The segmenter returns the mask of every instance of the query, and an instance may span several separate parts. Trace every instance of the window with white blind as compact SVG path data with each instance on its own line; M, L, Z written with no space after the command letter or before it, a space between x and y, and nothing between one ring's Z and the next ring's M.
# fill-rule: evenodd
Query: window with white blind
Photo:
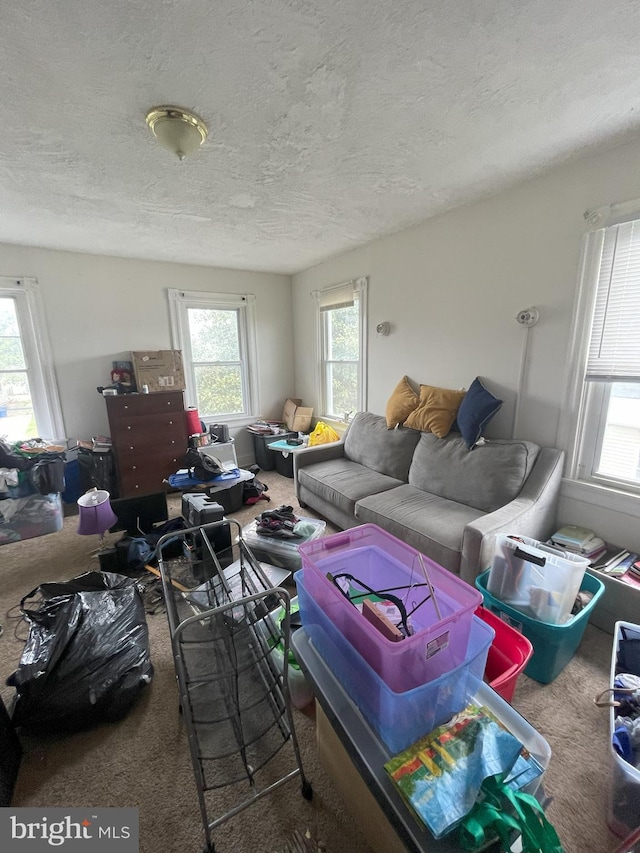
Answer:
M577 479L640 495L640 219L615 223L588 234L585 243L581 295L582 333L574 356L579 366L576 400L577 416L573 460L573 475Z
M343 419L349 414L366 409L366 306L367 278L360 278L336 286L315 292L317 304L318 402L320 411L324 416Z

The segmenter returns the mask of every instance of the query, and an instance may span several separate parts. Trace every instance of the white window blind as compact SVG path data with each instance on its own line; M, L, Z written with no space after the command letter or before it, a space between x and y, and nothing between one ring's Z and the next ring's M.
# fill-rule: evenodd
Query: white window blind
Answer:
M323 311L333 310L341 308L353 307L357 293L355 283L352 281L324 290L318 291L317 294L320 310Z
M640 379L640 219L610 227L605 230L586 371L586 381L635 381Z

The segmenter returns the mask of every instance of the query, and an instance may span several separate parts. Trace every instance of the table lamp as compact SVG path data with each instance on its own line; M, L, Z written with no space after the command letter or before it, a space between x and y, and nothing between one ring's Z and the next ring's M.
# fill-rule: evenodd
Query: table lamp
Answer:
M104 546L104 533L117 522L118 518L112 508L109 500L110 496L109 491L94 488L88 491L77 500L79 511L79 524L77 533L81 535L98 535L100 551Z

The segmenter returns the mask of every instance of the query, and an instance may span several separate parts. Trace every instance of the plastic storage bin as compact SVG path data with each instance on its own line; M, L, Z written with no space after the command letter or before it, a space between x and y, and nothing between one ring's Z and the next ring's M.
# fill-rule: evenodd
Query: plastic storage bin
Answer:
M548 683L554 680L571 659L579 646L591 613L604 591L604 583L588 573L583 576L580 590L592 593L593 597L586 607L562 625L553 625L530 617L494 597L487 589L488 571L476 578L476 586L484 595L484 607L490 610L523 634L531 642L534 652L524 670L526 675L541 683Z
M32 494L22 498L15 499L8 498L0 500L0 545L41 536L61 530L63 526L64 518L61 496L58 492L44 495Z
M292 479L294 476L293 454L299 451L302 445L288 445L286 437L278 436L276 441L270 443L268 447L268 452L275 458L275 468L280 475ZM297 439L298 433L292 433L291 436Z
M207 445L198 448L198 452L202 455L212 456L220 460L223 465L238 469L238 465L234 439L230 438L228 441L224 442L217 441Z
M307 540L287 540L260 536L256 531L256 525L255 521L243 528L242 533L244 540L256 558L290 571L297 571L301 566L301 558L298 547L305 541L315 540L323 535L326 528L326 522L322 520L298 516L299 520L311 524L313 528L313 532Z
M513 537L498 535L496 539L496 549L486 586L488 591L496 598L523 613L536 619L553 624L562 624L568 621L586 569L590 561L586 558L550 547L536 540L521 536Z
M529 640L491 611L483 607L478 607L474 614L495 630L495 637L489 649L484 676L484 680L504 699L508 702L512 701L519 675L524 671L525 667L533 653L533 646Z
M437 678L407 691L399 692L393 691L349 642L324 611L314 596L310 594L305 582L314 576L306 568L295 575L302 624L316 650L329 666L334 675L370 725L393 753L400 751L465 707L482 680L489 648L495 633L484 621L471 615L469 637L464 662Z
M613 749L612 740L617 709L612 706L609 710L609 740L610 760L612 771L612 783L608 787L607 822L612 831L621 837L625 837L638 827L640 820L640 769L627 762ZM617 621L615 626L610 673L610 687L613 688L615 675L622 670L617 666L618 649L624 630L626 637L640 645L640 625L622 621ZM631 674L640 675L640 667L637 672L632 670Z
M306 678L290 648L287 671L288 675L287 680L291 703L298 709L302 709L308 706L314 699L313 688ZM269 626L263 619L256 623L257 629L264 641L271 646L271 656L278 670L284 670L284 646L282 641L277 645L273 645ZM279 628L285 615L285 608L281 607L270 615ZM294 613L299 609L298 600L295 596L290 603L290 614Z
M373 524L365 524L346 531L301 545L302 566L310 570L306 583L307 589L336 627L361 654L392 690L399 692L411 689L454 669L466 660L473 612L483 601L478 591L427 557L421 556L434 589L439 611L438 615L421 570L417 551ZM327 577L327 572L335 575L347 573L373 589L396 595L402 600L408 613L418 604L411 618L414 633L399 642L393 642L380 633ZM359 583L350 583L351 589L360 590Z
M297 437L297 432L286 432L275 435L263 435L253 434L254 452L257 465L263 470L276 470L276 454L268 450L268 445L274 442L289 438Z

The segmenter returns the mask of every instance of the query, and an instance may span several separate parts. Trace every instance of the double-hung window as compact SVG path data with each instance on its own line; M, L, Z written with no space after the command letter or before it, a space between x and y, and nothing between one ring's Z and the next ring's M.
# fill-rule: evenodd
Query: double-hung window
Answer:
M366 409L366 306L367 278L361 278L315 292L317 303L318 371L318 394L320 411L326 416L343 419L350 413Z
M640 218L616 223L593 231L586 237L583 259L583 268L574 344L573 408L575 412L570 475L575 479L640 496Z
M235 421L252 417L258 408L256 375L254 297L250 295L238 295L191 292L170 289L169 295L172 330L175 347L182 350L188 403L197 407L200 418L208 423L221 419Z
M59 439L65 436L47 332L36 280L0 277L0 438L11 443L31 438Z

